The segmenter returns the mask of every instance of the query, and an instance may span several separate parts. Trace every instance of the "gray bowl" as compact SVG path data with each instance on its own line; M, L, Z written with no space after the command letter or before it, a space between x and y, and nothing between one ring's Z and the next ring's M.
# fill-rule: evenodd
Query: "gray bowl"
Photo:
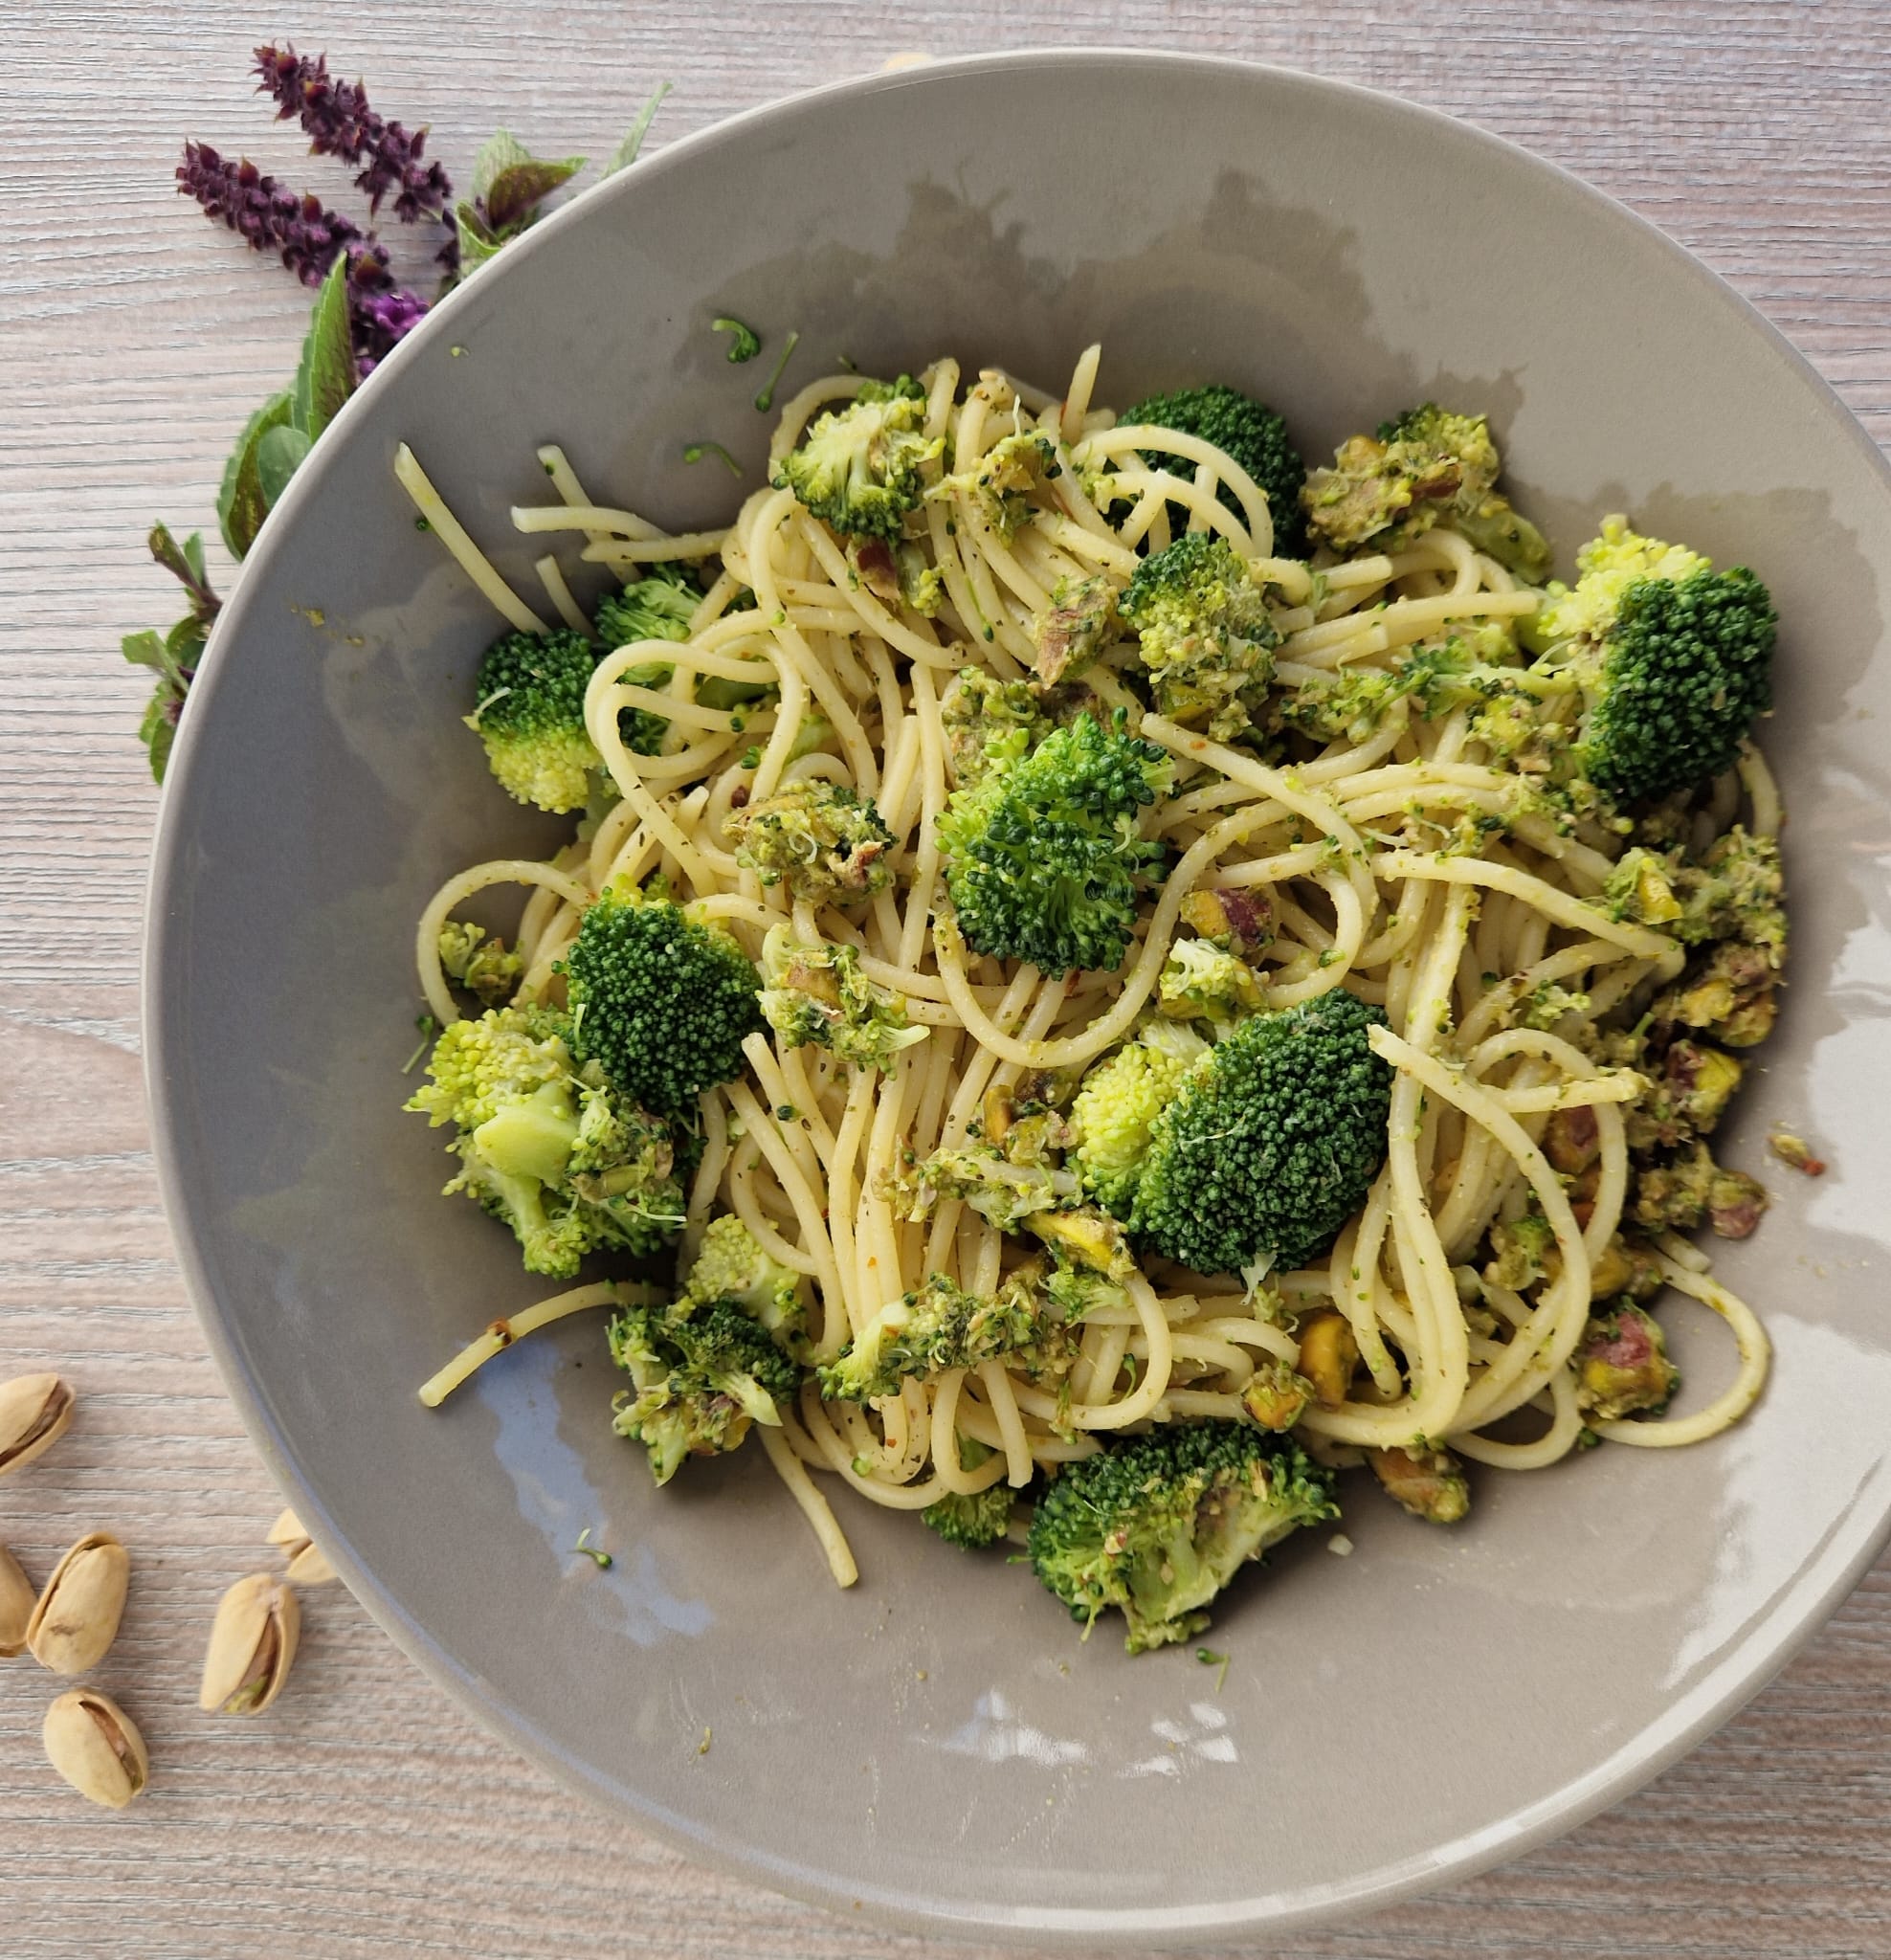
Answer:
M1654 1775L1749 1697L1855 1583L1891 1519L1891 1348L1884 1320L1889 667L1880 613L1891 560L1891 501L1879 454L1800 359L1729 291L1651 228L1543 163L1441 117L1354 89L1225 61L1073 54L966 60L825 89L684 140L559 214L443 306L356 396L273 516L216 634L165 801L150 909L147 1031L161 1168L189 1281L234 1396L298 1508L393 1637L472 1710L555 1772L703 1859L808 1897L925 1927L1098 1950L1282 1932L1470 1873L1571 1824ZM768 426L707 323L723 310L805 336L791 382L846 354L881 372L946 351L1057 384L1086 341L1104 342L1103 399L1221 377L1280 404L1307 454L1427 395L1491 411L1522 502L1568 550L1611 508L1769 579L1784 615L1779 712L1766 738L1790 794L1797 938L1789 1008L1733 1125L1731 1157L1758 1169L1769 1122L1807 1126L1834 1164L1817 1184L1774 1169L1775 1210L1722 1269L1766 1311L1779 1361L1761 1407L1724 1439L1673 1454L1608 1448L1543 1474L1482 1477L1475 1519L1448 1534L1358 1504L1350 1559L1295 1544L1216 1615L1226 1682L1184 1651L1130 1661L1105 1633L1086 1644L1027 1574L960 1554L891 1514L846 1507L864 1579L837 1593L791 1503L752 1451L652 1491L638 1452L607 1432L612 1379L597 1323L568 1323L515 1350L434 1415L412 1391L464 1338L544 1291L473 1206L439 1201L440 1142L398 1108L412 1033L412 926L434 883L464 861L553 844L561 831L506 803L458 718L494 619L406 505L389 467L403 436L509 575L531 577L505 506L543 486L532 446L562 439L588 482L679 526L721 519L733 493L719 466L680 467L684 440L717 437L755 474ZM1683 1363L1703 1390L1731 1368L1721 1330L1675 1308ZM567 1549L589 1525L617 1555L606 1572Z

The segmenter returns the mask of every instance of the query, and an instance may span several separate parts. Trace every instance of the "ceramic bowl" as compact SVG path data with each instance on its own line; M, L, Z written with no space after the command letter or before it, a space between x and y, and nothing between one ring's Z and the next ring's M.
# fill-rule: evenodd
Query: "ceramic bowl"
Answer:
M353 399L270 520L213 640L165 801L148 927L148 1057L163 1174L187 1276L233 1393L297 1507L368 1607L429 1674L523 1751L700 1858L813 1899L935 1929L1094 1951L1279 1933L1465 1875L1562 1830L1654 1775L1748 1697L1850 1589L1891 1517L1891 1331L1885 1316L1887 903L1891 498L1880 455L1800 358L1729 290L1648 225L1550 167L1441 116L1357 89L1226 61L1104 53L990 56L867 78L758 110L673 145L559 213L442 305ZM614 1382L595 1320L526 1341L435 1414L414 1388L484 1322L546 1291L473 1205L443 1202L440 1138L399 1108L413 1032L412 923L445 874L478 858L551 849L563 828L506 802L459 720L494 617L406 503L389 467L403 437L502 569L526 586L537 543L510 532L507 504L545 490L533 445L562 440L589 484L680 528L723 520L734 492L720 466L681 467L686 440L723 441L756 480L769 425L708 323L725 311L803 339L790 385L846 356L886 373L946 351L1057 386L1089 340L1104 344L1101 399L1225 378L1280 406L1306 455L1425 397L1490 412L1519 501L1568 553L1608 510L1763 573L1785 619L1769 747L1789 794L1796 935L1786 1011L1727 1135L1732 1161L1759 1169L1770 1123L1805 1128L1833 1165L1817 1183L1772 1166L1773 1212L1720 1269L1763 1309L1779 1351L1765 1400L1734 1433L1691 1451L1601 1449L1537 1475L1484 1475L1463 1529L1421 1529L1376 1501L1352 1506L1349 1558L1307 1534L1216 1614L1225 1681L1184 1650L1130 1660L1106 1627L1087 1643L1028 1574L839 1499L864 1576L841 1594L759 1452L697 1465L661 1494L607 1420ZM1731 1370L1724 1332L1683 1303L1667 1312L1696 1393ZM608 1572L569 1550L588 1525L616 1555Z

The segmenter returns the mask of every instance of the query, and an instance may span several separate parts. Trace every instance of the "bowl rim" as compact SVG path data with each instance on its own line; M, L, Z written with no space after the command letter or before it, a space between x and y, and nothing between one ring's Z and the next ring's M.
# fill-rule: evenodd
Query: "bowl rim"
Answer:
M1375 1911L1470 1878L1561 1836L1648 1784L1744 1707L1831 1617L1891 1537L1891 1503L1866 1524L1850 1509L1771 1608L1659 1721L1641 1728L1603 1762L1524 1811L1427 1852L1317 1888L1152 1911L982 1910L904 1891L877 1891L767 1853L727 1827L703 1824L614 1783L565 1752L451 1658L355 1552L309 1484L226 1326L189 1199L179 1100L172 1100L167 977L171 944L169 898L189 842L185 812L197 771L198 735L223 670L225 645L248 632L262 578L239 578L211 634L192 695L206 696L182 722L158 811L145 894L141 978L144 1075L157 1176L181 1275L221 1378L255 1447L355 1596L398 1648L485 1730L547 1771L559 1783L722 1874L763 1884L831 1911L927 1934L1065 1950L1175 1949L1309 1929ZM1808 358L1745 296L1649 218L1551 160L1453 114L1380 88L1230 55L1050 44L940 57L843 78L767 100L693 130L561 206L505 250L502 277L523 278L536 251L627 190L803 111L804 106L1013 70L1190 69L1350 102L1533 172L1653 244L1805 385L1829 430L1857 450L1891 495L1891 461ZM334 420L345 428L372 410L398 375L454 331L465 286L446 295L352 393ZM337 445L324 442L296 474L246 557L244 569L268 559L321 490Z

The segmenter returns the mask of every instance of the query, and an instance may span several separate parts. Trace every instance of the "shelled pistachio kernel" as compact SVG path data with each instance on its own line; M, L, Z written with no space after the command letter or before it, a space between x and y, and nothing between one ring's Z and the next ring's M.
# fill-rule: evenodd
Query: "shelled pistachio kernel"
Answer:
M56 1373L22 1375L0 1384L0 1477L6 1476L43 1454L64 1434L71 1422L76 1399L72 1389Z
M227 1591L220 1601L211 1634L200 1692L200 1707L208 1713L256 1714L269 1706L282 1687L293 1660L300 1636L300 1604L294 1589L270 1573L256 1573L239 1580Z
M8 1548L0 1544L0 1658L12 1658L25 1650L28 1626L36 1601L36 1592Z
M283 1509L270 1529L266 1542L281 1550L287 1561L287 1577L292 1583L301 1586L315 1586L332 1582L338 1576L323 1553L315 1546L293 1509Z
M26 1628L26 1646L42 1665L60 1675L71 1676L88 1671L105 1657L116 1637L128 1589L131 1560L123 1545L107 1531L89 1533L69 1548L44 1585Z
M69 1689L53 1702L43 1722L42 1740L49 1761L64 1780L93 1803L122 1810L143 1792L148 1781L148 1755L140 1731L114 1701L93 1689Z

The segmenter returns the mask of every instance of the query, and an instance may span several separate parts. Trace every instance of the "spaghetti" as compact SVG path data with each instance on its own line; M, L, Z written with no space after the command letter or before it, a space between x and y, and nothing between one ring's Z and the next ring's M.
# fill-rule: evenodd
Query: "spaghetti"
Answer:
M681 1246L687 1260L712 1215L733 1213L805 1291L814 1361L833 1361L889 1303L935 1277L990 1296L1023 1247L954 1197L917 1218L896 1197L912 1164L976 1140L1027 1078L1098 1062L1146 1020L1191 893L1247 892L1267 903L1274 936L1254 957L1261 1010L1282 1010L1344 988L1385 1011L1370 1041L1392 1077L1384 1167L1324 1258L1263 1278L1191 1273L1149 1258L1080 1326L1075 1362L1056 1391L1001 1358L912 1379L868 1406L825 1401L812 1373L762 1439L843 1586L857 1571L821 1483L901 1511L1057 1472L1130 1428L1244 1414L1258 1370L1300 1363L1309 1316L1343 1315L1359 1356L1356 1373L1300 1415L1300 1439L1324 1459L1439 1445L1494 1467L1537 1469L1599 1437L1643 1445L1698 1441L1731 1424L1760 1392L1769 1350L1757 1320L1679 1238L1660 1242L1658 1278L1712 1306L1739 1341L1734 1383L1684 1418L1620 1420L1581 1408L1572 1362L1614 1275L1635 1172L1625 1121L1651 1094L1648 1079L1599 1058L1685 959L1674 937L1593 903L1622 855L1623 835L1596 815L1547 816L1514 764L1489 751L1466 708L1428 716L1401 698L1368 728L1254 753L1148 710L1134 684L1134 641L1107 650L1086 680L1175 763L1174 787L1146 819L1170 861L1119 969L1056 978L970 950L951 916L937 828L956 778L943 701L968 665L1011 680L1032 670L1034 624L1063 585L1102 573L1121 583L1183 526L1218 535L1268 584L1277 626L1276 688L1384 670L1415 646L1531 616L1541 597L1445 521L1390 553L1279 558L1266 495L1234 458L1200 438L1095 407L1096 347L1059 399L943 359L922 376L933 490L906 533L940 598L929 612L888 591L786 487L755 491L725 530L675 536L591 497L559 450L540 452L558 501L514 510L516 528L624 575L678 560L703 568L688 637L612 648L595 665L585 722L617 800L546 864L500 859L458 873L425 909L417 940L421 991L443 1024L460 1012L438 947L451 912L488 885L530 886L518 942L521 1000L559 997L561 961L595 896L654 878L759 959L770 928L854 949L867 981L901 997L918 1038L876 1070L780 1036L751 1036L743 1078L705 1093ZM891 837L892 882L862 908L820 910L741 864L723 827L733 812L814 780L871 797ZM487 561L404 446L396 469L434 533L513 627L545 623ZM998 524L965 481L997 442L1028 431L1056 455L1016 523ZM1704 803L1715 829L1770 837L1780 814L1765 764L1750 746ZM837 374L789 402L770 448L776 464L858 379ZM1542 1257L1506 1276L1479 1253L1526 1216L1544 1228ZM425 1392L434 1402L534 1319L491 1332ZM699 703L699 683L765 679L768 692L739 712ZM1575 1176L1548 1154L1568 1114L1582 1111L1589 1158ZM634 752L619 726L630 705L666 718L655 753ZM539 564L550 612L584 624L555 556ZM537 1319L625 1297L606 1285L561 1294Z

